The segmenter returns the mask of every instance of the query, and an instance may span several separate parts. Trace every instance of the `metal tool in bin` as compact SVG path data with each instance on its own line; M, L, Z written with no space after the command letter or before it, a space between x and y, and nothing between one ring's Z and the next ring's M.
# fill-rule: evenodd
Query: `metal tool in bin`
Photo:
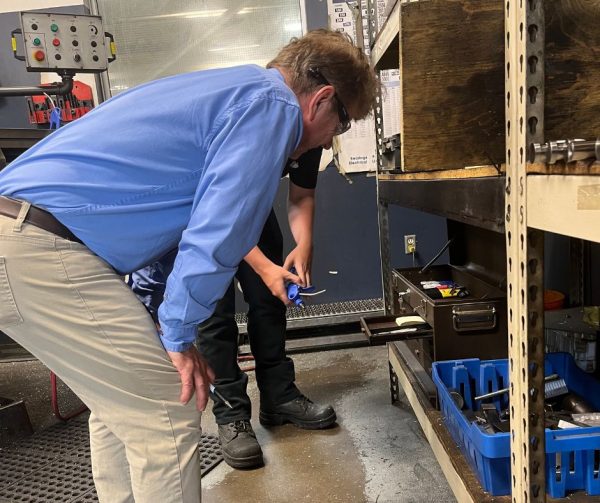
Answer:
M551 374L545 377L545 398L548 399L553 398L568 393L568 389L564 380L557 374ZM474 397L474 401L480 401L502 395L509 392L510 388L508 387L502 389L481 395Z

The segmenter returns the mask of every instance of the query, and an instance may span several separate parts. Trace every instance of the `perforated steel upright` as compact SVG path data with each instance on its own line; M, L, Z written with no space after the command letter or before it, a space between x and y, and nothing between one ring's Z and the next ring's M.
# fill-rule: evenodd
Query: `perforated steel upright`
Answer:
M379 184L377 181L378 215L378 226L379 232L382 288L384 303L384 312L386 316L397 312L396 300L394 294L391 266L390 234L389 227L389 213L388 204L380 200L379 193ZM381 90L379 88L377 99L377 105L374 112L377 148L376 147L377 159L377 178L383 165L383 106ZM368 20L366 28L368 34L369 46L372 46L377 34L377 26L375 20L376 16L375 9L375 0L363 0L366 6L368 15Z
M527 227L527 191L526 154L529 143L543 141L544 119L544 9L542 0L505 0L505 48L506 136L506 228L509 325L509 339L512 499L513 503L545 502L546 498L545 488L544 397L543 385L544 369L543 308L543 233Z

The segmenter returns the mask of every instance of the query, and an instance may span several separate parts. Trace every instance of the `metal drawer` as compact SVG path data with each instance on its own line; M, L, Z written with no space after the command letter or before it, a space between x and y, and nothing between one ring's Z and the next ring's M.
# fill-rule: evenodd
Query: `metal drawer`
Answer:
M393 270L394 286L403 310L413 311L424 318L434 330L433 344L434 348L434 360L454 359L475 357L488 359L507 357L507 321L506 292L470 274L466 269L450 265L439 265L421 273L419 268ZM432 299L421 287L421 282L434 280L451 280L465 287L469 292L469 296L461 298Z

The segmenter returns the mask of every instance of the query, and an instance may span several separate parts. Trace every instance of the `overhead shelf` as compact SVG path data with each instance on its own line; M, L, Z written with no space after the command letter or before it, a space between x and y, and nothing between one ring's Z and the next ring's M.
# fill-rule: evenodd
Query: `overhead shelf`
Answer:
M504 232L505 192L505 176L492 176L473 178L451 179L431 179L427 180L385 179L380 175L379 184L379 199L382 204L393 204L442 216L457 221L499 232Z
M527 182L527 225L534 228L555 233L596 242L600 242L600 176L550 175L529 175Z
M373 64L378 70L399 68L399 40L400 14L401 0L398 0L396 4L385 23L383 27L378 34L374 43L371 49L371 59Z

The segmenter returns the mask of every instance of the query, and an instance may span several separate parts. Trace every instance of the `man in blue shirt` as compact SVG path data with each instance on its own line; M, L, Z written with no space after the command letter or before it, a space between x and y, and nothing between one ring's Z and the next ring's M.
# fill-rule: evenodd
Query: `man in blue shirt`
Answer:
M282 174L289 175L288 219L296 245L283 261L283 239L274 210L270 213L257 245L239 266L236 276L248 306L248 335L255 362L257 384L260 391L260 422L266 426L291 422L303 428L320 429L330 427L336 420L335 410L329 405L316 404L302 394L295 384L294 363L285 353L286 307L268 288L271 281L279 282L280 269L289 270L293 267L303 283L310 284L313 241L314 196L322 148L317 148L305 153L296 161L288 160ZM214 400L213 412L216 419L224 459L232 467L245 469L263 465L263 454L250 422L251 414L251 402L247 392L248 377L237 365L238 343L238 331L235 319L235 291L232 283L210 318L200 325L197 342L197 347L215 373L215 385L232 406L229 407L218 398ZM149 310L156 321L167 278L171 271L176 254L176 249L159 261L130 275L132 289Z
M259 235L271 208L284 162L318 146L330 148L333 136L348 128L349 120L365 117L376 102L377 80L364 54L343 35L318 29L284 47L266 70L252 65L178 75L141 85L110 99L85 116L46 137L0 172L0 330L30 351L56 373L90 407L90 437L94 478L100 502L200 502L200 468L197 447L200 436L200 413L205 408L213 373L193 344L199 323L207 319L230 283L239 263L258 242ZM178 251L159 312L160 335L146 310L123 281L121 275L147 265L176 247ZM283 271L272 289L281 300L285 299L284 280L301 281L296 275Z

